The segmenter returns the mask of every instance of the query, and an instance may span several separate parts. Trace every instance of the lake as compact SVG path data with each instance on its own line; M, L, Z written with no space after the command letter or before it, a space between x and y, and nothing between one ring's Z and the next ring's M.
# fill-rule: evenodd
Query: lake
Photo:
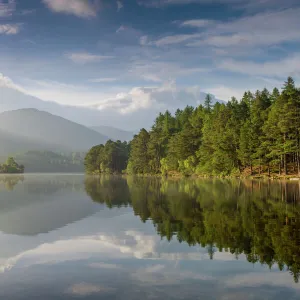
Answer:
M154 178L114 177L86 177L82 175L26 175L22 176L0 176L0 299L52 300L79 299L197 299L245 300L268 299L288 300L300 299L300 287L299 281L300 266L300 182L203 179L170 180Z

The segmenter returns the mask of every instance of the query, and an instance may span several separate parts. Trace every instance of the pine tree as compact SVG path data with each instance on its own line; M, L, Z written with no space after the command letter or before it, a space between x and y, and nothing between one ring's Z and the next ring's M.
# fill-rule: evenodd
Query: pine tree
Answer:
M209 94L207 94L205 98L204 106L207 111L209 112L211 111L212 103L212 96Z
M138 135L136 135L133 139L131 143L131 149L129 162L130 162L132 169L135 174L146 174L150 172L149 162L148 149L148 145L150 138L150 136L146 129L141 129Z

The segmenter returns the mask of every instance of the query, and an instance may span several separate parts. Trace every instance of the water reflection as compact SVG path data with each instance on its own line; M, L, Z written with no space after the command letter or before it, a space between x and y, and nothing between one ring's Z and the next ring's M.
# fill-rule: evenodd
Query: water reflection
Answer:
M295 283L299 276L299 183L217 180L182 180L178 181L127 177L120 177L48 176L25 176L11 189L2 181L0 192L0 299L26 300L38 298L44 300L60 299L152 299L241 299L245 300L282 299L297 300L300 295L300 285Z
M0 176L0 231L8 234L21 235L33 235L50 232L71 223L87 217L93 214L101 208L90 201L85 192L84 187L84 176L63 176L29 175L25 177L13 176Z
M13 191L14 187L20 182L23 182L24 180L24 176L20 175L0 175L0 191L4 189L8 190L9 191Z
M109 207L128 205L132 206L135 214L144 222L150 218L159 235L170 241L174 235L180 243L185 242L191 245L200 245L207 248L210 258L213 259L215 251L231 252L237 259L240 254L245 254L248 262L266 264L270 269L274 264L278 265L280 270L287 268L297 283L299 281L300 271L300 183L260 181L218 180L183 180L175 181L134 177L122 178L100 177L102 178L88 178L85 182L86 190L93 200L100 203L104 203Z

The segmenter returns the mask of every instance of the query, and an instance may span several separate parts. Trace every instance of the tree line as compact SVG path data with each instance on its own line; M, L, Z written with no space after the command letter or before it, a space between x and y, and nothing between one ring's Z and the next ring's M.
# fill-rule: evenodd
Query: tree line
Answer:
M84 164L83 164L86 153L82 152L64 152L58 153L51 151L40 151L32 150L23 153L21 152L16 154L15 158L17 162L22 164L26 166L26 172L29 173L38 173L42 172L46 173L61 172L84 172Z
M245 93L240 101L233 97L229 102L212 104L212 97L207 95L204 105L200 105L196 108L189 106L182 110L178 109L173 116L169 111L159 114L150 130L141 129L129 144L109 141L107 145L96 146L88 154L86 160L86 167L88 172L95 168L101 173L107 171L113 172L124 171L129 174L179 174L190 175L194 174L223 176L244 174L249 175L264 173L270 175L274 173L281 175L296 174L300 175L300 89L296 87L293 79L289 77L280 92L276 87L271 93L266 89L253 93L249 91ZM104 158L96 158L96 152ZM95 164L94 168L90 164Z
M111 140L108 140L105 145L99 145L92 147L85 157L84 163L86 172L89 174L99 174L104 173L109 174L116 173L120 173L126 169L129 155L129 145L127 142L123 142L119 141L115 142Z
M191 246L200 245L206 248L209 256L212 260L216 251L229 252L237 258L241 255L245 255L249 263L258 263L266 265L270 268L278 266L280 270L288 270L297 283L300 276L300 256L298 255L300 247L300 209L299 200L300 194L299 183L279 181L275 182L265 181L214 179L188 180L168 180L164 178L123 177L100 176L102 177L88 177L85 182L86 191L93 201L106 204L109 208L127 206L132 206L135 215L145 222L150 219L158 234L169 241L175 238L180 243L186 243Z

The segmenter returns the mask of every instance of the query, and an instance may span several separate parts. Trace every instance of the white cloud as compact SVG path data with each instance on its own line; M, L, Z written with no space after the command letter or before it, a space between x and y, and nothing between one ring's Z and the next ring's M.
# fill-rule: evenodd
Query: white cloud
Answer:
M128 34L128 33L133 35L138 36L140 35L140 31L128 26L121 25L116 31L116 33L125 32Z
M86 52L78 52L76 53L72 53L66 54L66 57L73 61L75 63L81 64L97 62L101 62L101 61L114 58L115 57L111 56L97 55Z
M21 91L22 92L26 91L20 86L14 83L10 78L5 76L1 73L0 74L0 88L3 87L5 87Z
M241 99L244 93L247 89L247 87L245 87L242 89L232 88L227 86L219 85L221 86L217 86L205 89L204 91L207 93L214 95L217 99L221 99L227 101L231 99L232 97L236 97L237 99Z
M95 108L100 110L113 109L120 112L121 114L125 114L134 112L141 109L146 109L151 107L152 103L150 95L146 92L144 88L133 88L127 93L119 93L114 97L102 100L88 106Z
M113 109L123 114L131 114L135 112L137 113L143 110L148 111L148 115L153 115L153 119L157 113L168 109L173 112L178 108L183 108L187 105L191 105L196 106L204 102L205 95L198 87L190 88L178 88L174 82L170 82L158 87L136 87L125 93L120 93L115 96L108 99L96 102L89 105L92 107L100 110Z
M258 63L249 61L227 60L224 61L219 64L218 67L225 70L240 73L249 75L268 76L272 77L276 76L280 78L290 76L300 76L300 54L298 54L282 59L283 60L270 61L263 63Z
M145 36L141 36L140 39L140 45L144 46L148 44L148 36L144 35Z
M300 41L300 30L299 32L300 21L299 17L300 13L300 8L295 9L289 9L281 11L270 12L257 14L253 16L242 18L232 22L223 23L216 26L211 32L207 32L208 36L203 41L204 44L220 47L239 46L248 47L274 45L289 41ZM211 35L214 33L215 31L215 35Z
M92 263L88 265L90 266L88 267L99 269L119 269L122 267L116 264L100 263Z
M118 33L125 30L126 27L122 25L116 30L116 33Z
M187 20L181 23L181 26L187 26L207 29L200 33L166 36L151 43L158 46L162 46L174 44L186 43L187 46L196 47L210 46L222 48L232 47L243 48L253 48L257 46L264 46L277 45L286 42L300 42L300 33L299 29L300 25L300 7L296 8L264 12L227 22L215 22L211 20Z
M96 83L105 83L114 82L118 79L114 78L97 78L93 79L90 79L89 82Z
M87 86L67 84L63 83L52 81L31 80L27 79L25 88L26 93L34 96L46 101L55 101L59 104L76 106L83 105L83 103L92 103L100 99L106 99L116 94L109 91L99 91L91 88ZM115 87L114 90L118 91L119 89Z
M18 34L20 30L20 26L17 24L0 24L0 34L9 35L13 35Z
M277 7L277 8L284 7L288 7L298 3L298 0L284 0L286 1L278 0L138 0L138 3L147 7L158 7L156 8L172 5L200 4L224 4L233 5L237 8L248 9L265 9Z
M256 0L248 1L250 0L246 0L242 1L239 1L242 3L238 3L237 8L240 8L245 9L250 12L253 11L264 10L264 9L268 10L276 8L276 9L287 8L294 6L299 4L299 0L284 0L286 1L278 0Z
M246 48L248 49L257 46L262 46L277 45L284 42L291 41L295 42L300 40L300 34L299 30L300 22L299 18L300 8L288 9L279 11L262 13L246 17L229 22L216 23L204 33L200 39L194 36L192 41L189 41L188 46L192 46L194 47L207 45L221 48L232 47Z
M277 86L282 86L283 82L284 81L273 78L264 76L256 76L257 79L265 81L265 82L270 84L274 86L275 88L275 86L279 87Z
M229 279L225 281L225 285L230 288L243 287L254 287L265 286L286 287L294 290L298 290L300 293L300 286L294 283L291 279L285 272L268 272L267 277L265 273L253 272L246 274L240 274Z
M189 40L194 39L201 36L201 34L179 34L181 35L176 35L168 36L161 38L155 41L150 43L151 44L153 44L157 46L165 46L169 45L182 43Z
M178 284L184 280L210 281L214 280L215 278L211 276L191 271L179 270L167 264L159 264L140 269L139 269L131 275L134 280L139 281L143 284L148 284L152 286L169 285ZM204 257L201 258L204 259Z
M0 0L0 17L9 17L15 12L16 8L16 1L14 0L7 0L9 1L4 0Z
M246 0L138 0L138 2L141 6L142 5L150 7L161 7L171 5L182 5L194 3L202 4L213 3L228 3L243 2Z
M42 0L45 4L51 11L59 13L70 14L75 15L75 16L84 18L95 17L97 13L97 7L95 3L91 3L91 1L87 0Z
M196 19L192 20L188 20L180 23L180 26L183 27L188 27L203 28L207 27L216 23L217 22L213 20L203 19Z
M137 61L131 68L128 73L133 75L138 78L142 78L147 81L158 82L164 82L168 81L175 80L180 77L198 73L210 72L207 68L193 67L186 67L179 65L175 63L157 62L151 62Z
M117 1L117 10L120 11L124 6L122 2L121 1Z
M154 265L147 267L143 269L145 273L157 273L163 271L165 269L165 265L159 264L155 264L157 265Z
M69 287L66 291L66 293L71 294L77 296L89 296L93 294L112 292L116 290L112 288L105 287L83 282L84 283L81 283L75 284Z

